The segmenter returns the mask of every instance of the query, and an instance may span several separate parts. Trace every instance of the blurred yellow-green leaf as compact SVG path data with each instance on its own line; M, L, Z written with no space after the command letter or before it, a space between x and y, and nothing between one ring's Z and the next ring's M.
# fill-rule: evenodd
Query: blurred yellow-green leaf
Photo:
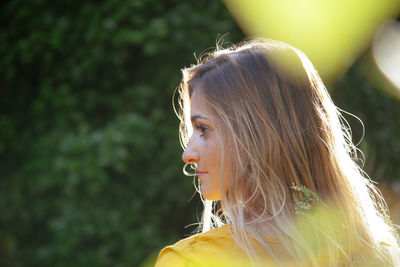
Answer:
M280 40L288 43L302 50L311 60L319 71L321 76L327 80L332 80L347 69L367 46L374 33L383 20L398 15L400 11L400 0L384 0L380 1L370 0L282 0L278 1L272 0L225 0L226 5L232 13L243 30L250 36L262 37Z

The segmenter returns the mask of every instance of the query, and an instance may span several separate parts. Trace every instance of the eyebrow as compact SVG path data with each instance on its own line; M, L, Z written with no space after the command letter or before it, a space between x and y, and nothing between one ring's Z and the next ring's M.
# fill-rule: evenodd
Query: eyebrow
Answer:
M195 116L191 116L191 121L193 124L196 120L201 119L209 121L211 120L207 118L200 115L193 115Z

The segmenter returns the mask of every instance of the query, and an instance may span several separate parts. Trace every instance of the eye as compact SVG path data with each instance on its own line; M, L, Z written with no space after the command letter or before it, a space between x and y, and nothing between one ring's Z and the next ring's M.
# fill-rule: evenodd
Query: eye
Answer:
M205 136L208 130L207 127L201 124L196 124L195 127L197 130L201 132L200 138L201 137Z

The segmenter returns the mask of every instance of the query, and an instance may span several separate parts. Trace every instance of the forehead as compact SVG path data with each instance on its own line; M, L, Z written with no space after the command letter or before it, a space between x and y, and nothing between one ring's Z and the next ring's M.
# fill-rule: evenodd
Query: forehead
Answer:
M190 99L190 103L191 117L199 115L204 116L210 117L211 116L212 116L211 112L204 97L203 96L201 91L199 90L195 90L192 94L192 95Z

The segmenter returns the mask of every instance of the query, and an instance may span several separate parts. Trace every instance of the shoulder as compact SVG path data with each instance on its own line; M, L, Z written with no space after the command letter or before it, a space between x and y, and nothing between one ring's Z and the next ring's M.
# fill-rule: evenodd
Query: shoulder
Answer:
M199 234L194 235L188 238L179 241L173 245L168 246L161 250L157 260L156 267L173 266L202 266L202 264L207 265L207 259L213 257L213 255L227 252L227 248L232 248L235 242L231 236L228 227L225 225L218 228Z
M249 260L246 254L236 243L231 235L229 227L225 225L224 226L181 240L174 245L165 247L160 253L155 266L158 267L167 267L172 266L176 267L187 266L228 266L248 266Z

